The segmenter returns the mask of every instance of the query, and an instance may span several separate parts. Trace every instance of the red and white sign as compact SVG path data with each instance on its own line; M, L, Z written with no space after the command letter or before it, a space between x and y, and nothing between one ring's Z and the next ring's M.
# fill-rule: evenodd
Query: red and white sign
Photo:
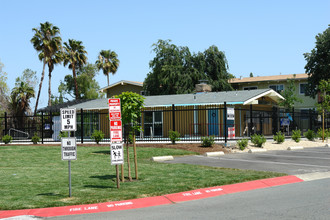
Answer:
M235 137L235 127L228 127L228 139L234 139Z
M110 128L111 138L111 142L122 142L122 124L121 120L118 120L114 121L110 121Z
M118 98L110 98L109 100L108 98L109 112L109 120L121 120L121 108L120 99Z

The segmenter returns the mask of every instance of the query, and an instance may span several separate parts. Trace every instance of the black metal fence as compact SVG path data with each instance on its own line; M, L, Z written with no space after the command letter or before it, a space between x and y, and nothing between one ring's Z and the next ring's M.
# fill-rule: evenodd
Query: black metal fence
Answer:
M250 136L255 133L270 136L281 130L285 135L290 136L293 129L300 129L302 133L310 129L316 131L322 126L321 115L313 110L297 109L293 111L289 112L274 107L268 111L262 110L256 110L251 106L234 108L235 116L234 120L228 120L227 111L227 106L217 106L213 105L203 106L173 106L159 107L145 109L142 111L141 124L142 131L136 132L136 140L139 142L152 142L169 141L169 130L180 132L180 141L200 141L202 136L214 136L215 140L220 141L226 141L230 139L237 139ZM35 116L26 116L22 117L12 116L6 113L0 116L0 138L7 134L13 137L13 142L30 142L32 136L36 135L40 137L42 143L55 142L60 141L60 137L61 121L59 112L49 112L45 113L41 113ZM77 130L74 135L78 142L84 143L92 141L91 136L94 130L102 130L105 135L103 142L110 142L109 121L107 111L91 111L81 109L77 111ZM330 127L330 115L328 112L325 122L326 128Z

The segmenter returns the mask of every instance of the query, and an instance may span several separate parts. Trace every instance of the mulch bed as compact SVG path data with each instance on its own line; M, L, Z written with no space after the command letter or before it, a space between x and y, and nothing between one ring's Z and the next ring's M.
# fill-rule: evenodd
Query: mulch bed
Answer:
M137 147L146 147L163 148L167 148L180 149L195 152L201 154L208 152L222 151L225 153L230 153L232 149L228 148L227 148L220 144L215 144L211 147L202 147L200 143L178 143L174 145L172 144L157 143L153 144L138 144L137 142ZM107 144L98 144L100 145L87 143L85 144L78 144L78 146L89 146L94 147L92 146L99 147L109 147L111 143ZM37 145L44 146L59 146L61 145L55 144L39 144ZM9 145L0 145L1 146L11 146ZM23 146L27 146L29 145L25 145Z

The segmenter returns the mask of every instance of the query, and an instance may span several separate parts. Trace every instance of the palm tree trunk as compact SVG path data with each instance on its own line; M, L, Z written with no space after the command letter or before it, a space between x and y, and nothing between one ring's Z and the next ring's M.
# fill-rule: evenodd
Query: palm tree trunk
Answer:
M52 105L51 100L51 72L53 71L49 70L49 85L48 94L49 98L48 101L48 106L51 106Z
M109 72L107 75L107 81L109 87Z
M73 76L75 87L75 91L76 99L80 99L79 93L78 91L77 78L76 80L77 76L76 78L75 66L73 65L72 65Z
M38 95L37 96L35 108L34 113L35 116L37 111L39 100L40 95L43 81L44 77L46 63L44 60L43 67L43 68L40 82L39 87Z

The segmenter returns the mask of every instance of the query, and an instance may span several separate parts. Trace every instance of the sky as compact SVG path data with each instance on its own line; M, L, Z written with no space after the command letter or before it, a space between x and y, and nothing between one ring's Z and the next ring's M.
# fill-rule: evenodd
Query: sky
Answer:
M149 63L155 55L152 51L152 45L160 39L165 40L170 39L176 46L187 46L192 53L202 52L212 45L216 46L225 53L229 66L229 72L237 77L248 77L252 71L254 76L261 76L304 73L305 60L303 54L312 50L315 46L315 36L327 29L330 19L330 0L279 0L275 1L259 0L170 0L164 1L146 0L134 1L125 0L121 1L105 0L69 0L45 1L33 0L29 1L21 0L0 0L0 62L4 64L3 71L7 73L8 78L7 83L11 90L15 85L15 78L21 76L23 71L28 68L37 72L37 77L41 79L42 64L30 41L34 33L31 28L39 28L41 23L48 21L59 28L63 42L73 39L82 41L88 54L88 62L95 63L101 50L112 50L117 53L120 63L117 73L110 77L110 84L123 80L127 80L143 82L150 70ZM58 95L58 86L67 74L72 74L71 70L58 64L52 73L52 94ZM39 105L39 109L48 105L48 69L46 68ZM100 71L96 78L101 88L107 86L106 76ZM35 100L32 100L31 106L35 106Z

